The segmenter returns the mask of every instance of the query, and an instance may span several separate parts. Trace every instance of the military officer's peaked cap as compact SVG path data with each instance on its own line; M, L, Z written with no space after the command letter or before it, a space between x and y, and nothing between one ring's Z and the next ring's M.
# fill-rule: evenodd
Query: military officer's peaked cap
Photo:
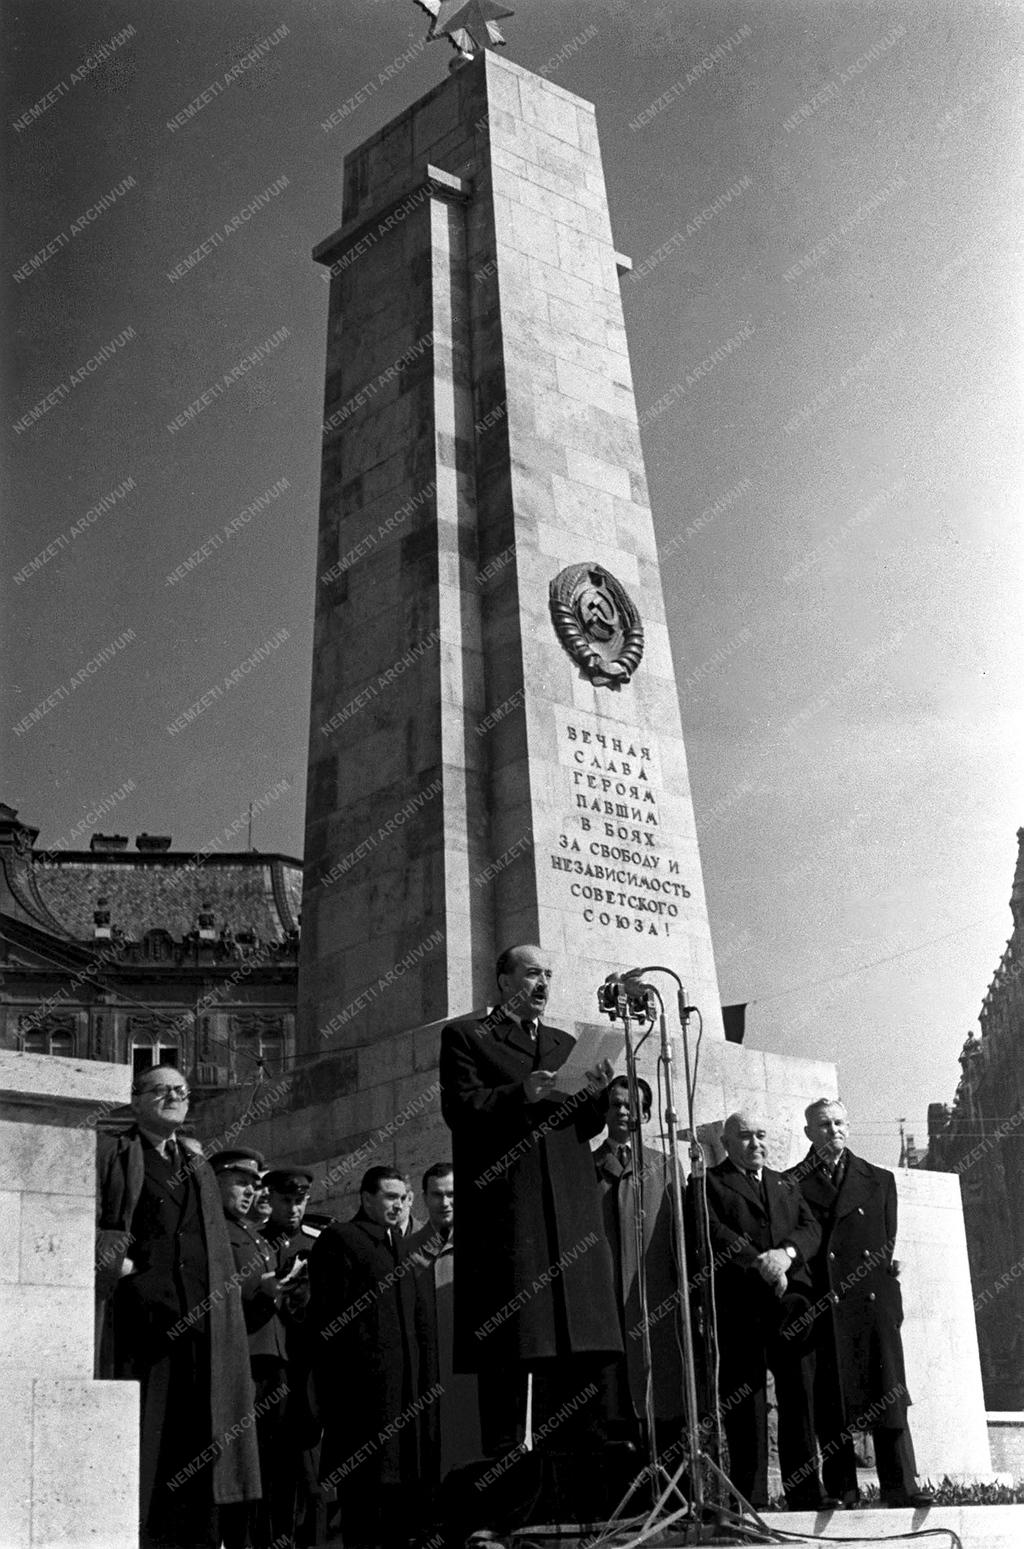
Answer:
M215 1152L208 1158L209 1164L217 1174L229 1170L234 1170L251 1174L255 1182L259 1180L265 1165L264 1158L259 1151L246 1148L234 1148Z
M313 1181L314 1174L311 1169L300 1166L286 1166L271 1169L264 1176L264 1184L274 1191L286 1192L304 1187L307 1192Z

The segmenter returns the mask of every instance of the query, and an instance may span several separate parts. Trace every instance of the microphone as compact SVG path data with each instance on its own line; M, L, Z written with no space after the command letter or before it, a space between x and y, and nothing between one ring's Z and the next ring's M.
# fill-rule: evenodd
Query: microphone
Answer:
M634 971L623 974L613 973L608 975L597 990L599 1011L610 1016L613 1021L627 1014L639 1020L651 1021L655 1014L655 992L653 987L637 980Z

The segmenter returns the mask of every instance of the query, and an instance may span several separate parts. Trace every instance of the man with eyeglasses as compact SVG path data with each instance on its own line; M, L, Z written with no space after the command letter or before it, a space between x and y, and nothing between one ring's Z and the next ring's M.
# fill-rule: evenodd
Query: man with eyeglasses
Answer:
M123 1133L97 1135L97 1212L98 1376L137 1379L141 1390L140 1541L144 1549L216 1549L222 1539L217 1508L259 1498L261 1487L252 1420L253 1394L241 1300L217 1182L197 1143L179 1133L188 1111L189 1093L180 1071L167 1065L141 1071L134 1084L130 1104L135 1122Z

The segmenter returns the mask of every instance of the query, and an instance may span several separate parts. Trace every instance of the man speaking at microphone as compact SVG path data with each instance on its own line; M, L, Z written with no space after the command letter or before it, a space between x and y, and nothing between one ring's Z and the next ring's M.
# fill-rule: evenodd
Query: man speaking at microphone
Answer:
M622 1348L611 1261L589 1141L605 1128L603 1093L613 1073L607 1060L587 1074L587 1087L573 1098L556 1091L556 1074L576 1042L569 1033L543 1023L552 975L549 956L537 945L518 945L503 951L495 964L500 1001L487 1017L456 1020L442 1031L440 1061L442 1113L452 1133L454 1170L460 1181L460 1230L455 1243L455 1367L478 1373L482 1440L486 1455L501 1458L520 1442L526 1402L526 1374L534 1373L533 1428L542 1438L558 1429L557 1447L563 1450L571 1435L582 1444L598 1413L598 1370Z

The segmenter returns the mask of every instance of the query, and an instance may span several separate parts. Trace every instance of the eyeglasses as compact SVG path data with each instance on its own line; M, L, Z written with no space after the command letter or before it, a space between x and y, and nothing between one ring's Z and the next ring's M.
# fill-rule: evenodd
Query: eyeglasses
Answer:
M190 1092L186 1086L153 1085L142 1088L135 1088L135 1095L145 1097L155 1097L160 1098L171 1097L175 1099L188 1100Z

